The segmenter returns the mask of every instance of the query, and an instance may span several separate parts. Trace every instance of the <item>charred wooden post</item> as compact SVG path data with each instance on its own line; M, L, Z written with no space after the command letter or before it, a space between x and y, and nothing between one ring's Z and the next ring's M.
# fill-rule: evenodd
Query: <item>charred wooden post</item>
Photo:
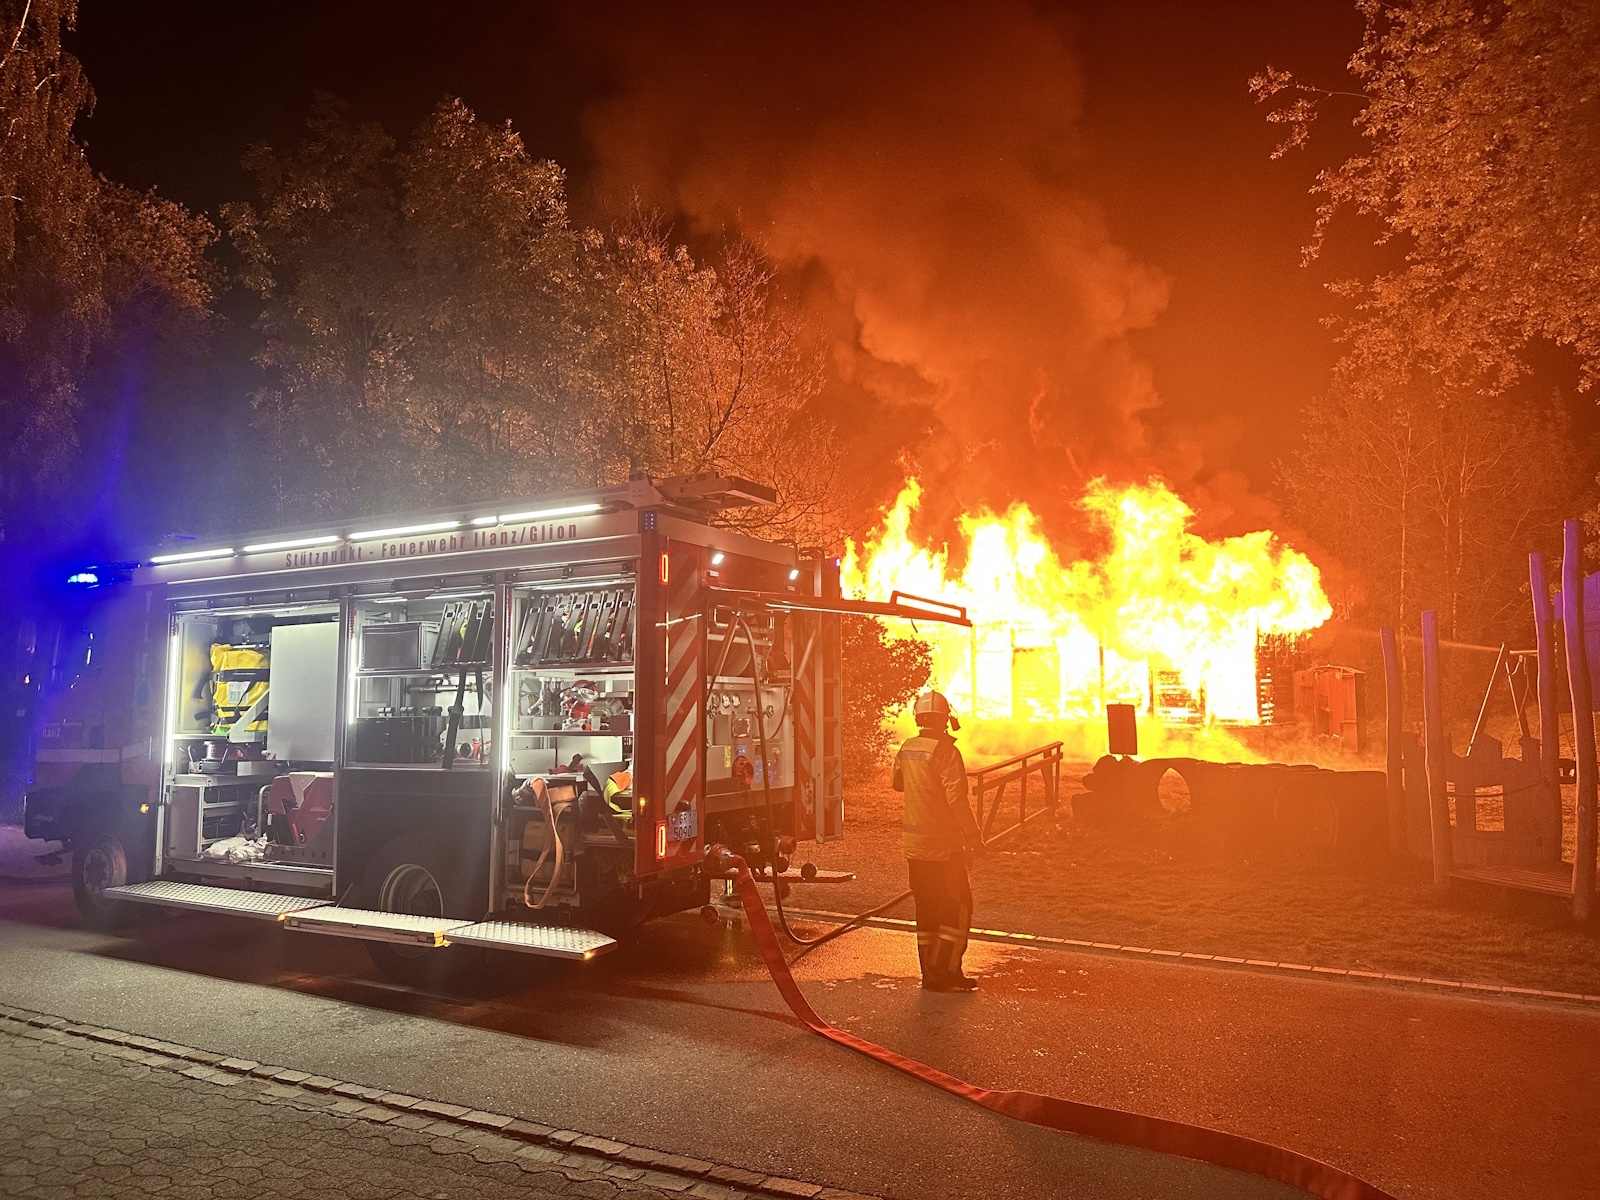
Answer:
M1584 635L1583 590L1580 526L1576 519L1564 522L1562 588L1565 654L1573 708L1577 819L1572 884L1574 918L1586 921L1591 911L1595 879L1596 855L1597 764L1591 688Z
M1453 862L1453 844L1448 801L1447 778L1449 751L1445 739L1440 675L1437 615L1432 609L1422 612L1424 737L1427 774L1434 887L1438 890L1447 889Z
M1552 828L1559 856L1562 820L1559 778L1559 716L1556 697L1556 660L1554 644L1554 620L1548 584L1546 563L1543 554L1534 553L1529 556L1530 587L1534 612L1537 661L1537 704L1539 716L1540 773L1546 796L1545 822Z
M1402 677L1395 630L1385 626L1380 632L1385 670L1386 710L1386 782L1389 846L1394 853L1403 853L1407 846L1402 742L1403 728L1403 702Z

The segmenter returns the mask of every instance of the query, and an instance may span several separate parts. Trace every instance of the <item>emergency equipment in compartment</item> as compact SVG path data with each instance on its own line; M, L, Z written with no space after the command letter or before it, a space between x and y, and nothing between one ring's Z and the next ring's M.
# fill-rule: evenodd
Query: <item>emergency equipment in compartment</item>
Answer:
M850 613L964 621L964 614L840 599L837 562L713 524L722 509L773 503L771 491L735 478L635 479L624 486L484 507L245 537L150 556L122 591L100 697L120 697L129 744L146 748L80 774L69 804L75 890L87 918L109 925L136 902L273 919L288 928L365 940L382 968L407 982L430 977L450 945L586 958L612 947L614 936L644 919L705 904L711 883L701 861L710 843L729 844L755 866L778 865L793 841L842 837L840 619Z
M211 670L201 687L210 704L210 719L216 733L229 734L237 731L253 735L264 734L266 729L265 710L270 678L270 655L268 646L236 645L215 641L209 651Z
M333 773L311 772L290 772L275 777L262 793L262 806L266 815L264 857L268 854L276 861L313 863L329 861L332 848Z

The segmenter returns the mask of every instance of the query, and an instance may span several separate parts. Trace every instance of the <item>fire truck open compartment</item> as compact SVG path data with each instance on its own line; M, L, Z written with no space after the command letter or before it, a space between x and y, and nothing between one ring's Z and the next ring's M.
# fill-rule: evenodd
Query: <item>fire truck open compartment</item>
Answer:
M332 778L339 606L325 602L306 604L220 604L200 610L175 610L170 619L159 858L173 865L233 876L244 863L247 842L255 852L248 860L258 874L314 888L327 886L317 874L331 868L331 829L319 838L304 813L294 825L273 819L266 799L284 775L291 795L302 777Z
M221 878L340 897L342 905L460 921L528 907L529 871L538 871L541 919L629 924L645 912L640 893L662 889L636 877L631 787L616 790L627 810L597 838L593 813L606 783L634 760L636 558L589 563L570 558L556 567L351 583L334 602L247 604L237 595L178 601L172 620L173 696L161 873L193 884ZM289 927L328 932L344 921L347 935L409 943L405 930L306 909ZM531 778L546 784L558 821L541 818L537 804L518 803L517 788ZM538 860L547 824L563 852ZM186 893L198 908L224 904L218 897Z
M612 936L648 917L699 906L709 898L703 852L714 841L732 846L758 867L781 860L792 838L830 840L843 834L839 623L844 612L928 618L929 612L839 599L837 562L715 524L719 510L772 500L760 487L732 479L635 480L627 485L509 505L372 520L367 531L323 528L153 555L116 603L140 610L150 689L131 676L99 690L126 695L133 733L112 788L91 795L72 841L85 916L108 923L130 903L235 914L367 941L384 969L411 980L439 946L488 947L584 959L611 946Z

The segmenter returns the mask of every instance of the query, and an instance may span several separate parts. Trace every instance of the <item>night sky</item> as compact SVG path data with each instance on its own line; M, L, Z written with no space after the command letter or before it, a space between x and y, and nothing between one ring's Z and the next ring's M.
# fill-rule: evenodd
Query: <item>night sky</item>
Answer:
M1350 0L1281 4L1082 3L1039 6L705 6L359 3L240 6L83 2L71 47L84 63L99 104L80 128L94 165L112 177L209 212L248 192L239 161L249 144L294 142L315 90L331 91L402 138L443 95L458 94L484 119L511 121L532 151L568 168L576 218L597 223L635 197L674 216L680 237L707 237L735 222L764 242L822 325L857 347L835 404L857 412L858 390L902 387L872 381L887 360L958 396L968 413L984 408L985 386L1011 397L1045 374L1064 381L1053 403L1086 444L1083 472L1108 462L1159 471L1201 496L1221 526L1265 517L1277 461L1293 447L1297 411L1322 388L1336 347L1319 321L1332 307L1324 284L1371 261L1359 225L1347 220L1322 263L1299 265L1312 220L1311 176L1355 144L1341 120L1328 121L1311 153L1269 162L1276 136L1246 92L1246 78L1269 62L1338 88L1361 26ZM897 211L913 194L948 186L946 211L966 204L989 238L947 235L934 208L900 221ZM1115 329L1102 337L1093 303L1055 304L1058 289L1116 298ZM1064 263L1038 268L1039 246L1056 238L1064 213L1074 222ZM995 433L948 412L943 417L972 439ZM917 336L964 342L962 355L915 342ZM1021 458L1026 456L1027 421L1010 420ZM924 289L907 300L902 278Z

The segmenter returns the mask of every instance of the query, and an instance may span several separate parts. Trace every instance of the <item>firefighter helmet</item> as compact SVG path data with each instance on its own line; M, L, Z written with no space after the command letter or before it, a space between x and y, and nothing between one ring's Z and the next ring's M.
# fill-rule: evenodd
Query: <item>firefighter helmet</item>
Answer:
M951 728L959 730L960 724L953 714L947 699L942 693L930 690L919 695L913 707L913 714L918 726L941 728L948 722Z

